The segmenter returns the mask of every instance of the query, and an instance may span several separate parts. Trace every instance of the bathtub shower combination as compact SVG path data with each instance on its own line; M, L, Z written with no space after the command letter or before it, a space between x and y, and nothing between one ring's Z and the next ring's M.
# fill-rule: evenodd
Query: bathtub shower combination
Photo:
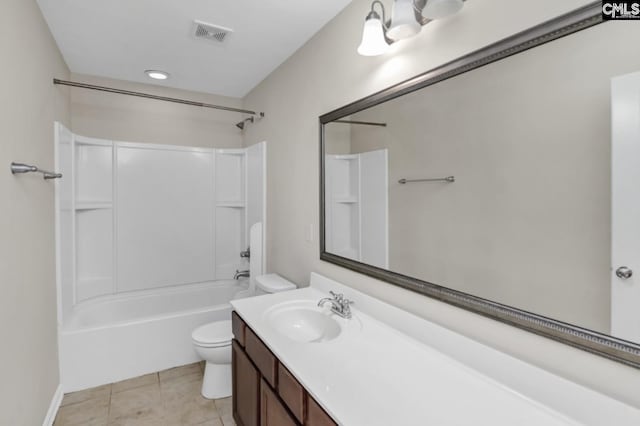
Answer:
M248 279L234 279L236 270L249 270L248 260L239 255L249 246L249 227L265 220L265 174L266 142L242 149L215 149L108 141L78 136L56 123L56 166L65 176L56 185L56 212L58 315L61 380L66 393L197 361L198 357L191 342L191 332L201 324L230 318L230 300L243 295L249 284ZM263 254L263 237L252 249ZM264 256L260 256L260 271L264 265Z

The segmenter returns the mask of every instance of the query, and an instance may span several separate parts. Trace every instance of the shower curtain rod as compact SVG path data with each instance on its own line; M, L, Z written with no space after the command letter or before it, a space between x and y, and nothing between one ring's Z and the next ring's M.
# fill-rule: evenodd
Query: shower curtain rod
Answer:
M54 79L53 83L57 85L62 85L118 94L133 96L163 101L177 103L194 106L221 110L246 114L264 116L264 113L258 113L254 111L205 103L169 97L155 95L139 92L118 89L102 86L93 85L84 83Z
M385 127L388 125L385 123L370 122L364 121L344 120L334 120L333 123L355 124L362 125L377 126L381 127Z

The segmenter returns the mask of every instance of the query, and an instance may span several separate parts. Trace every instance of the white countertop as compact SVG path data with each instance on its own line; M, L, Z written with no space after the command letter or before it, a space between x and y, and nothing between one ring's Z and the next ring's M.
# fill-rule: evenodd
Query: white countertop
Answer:
M559 404L552 408L467 366L422 341L416 339L373 317L379 310L382 318L394 317L410 327L419 327L427 321L376 300L368 296L316 275L311 287L282 293L232 301L235 310L318 402L339 424L348 426L431 425L513 425L524 426L589 424L572 416L571 407L563 412L558 410ZM317 343L298 343L279 333L265 319L265 315L274 305L291 301L306 300L316 302L327 295L326 288L333 288L355 301L352 320L338 319L343 327L342 333L333 340ZM640 424L640 411L604 397L602 409L617 411L603 417L619 426L626 424ZM593 392L575 385L568 398L584 397L592 403L594 399ZM486 353L487 347L463 337L467 347L457 346L462 350L474 350L473 344ZM460 340L461 336L447 330L451 338ZM502 362L505 355L497 352L496 362ZM521 370L524 376L537 372ZM537 369L522 362L524 368ZM596 418L591 418L595 424L600 424Z

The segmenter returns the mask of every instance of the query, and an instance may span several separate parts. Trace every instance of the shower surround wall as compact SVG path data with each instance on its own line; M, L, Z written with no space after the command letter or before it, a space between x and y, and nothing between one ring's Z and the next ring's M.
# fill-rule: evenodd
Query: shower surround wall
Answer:
M202 323L229 318L229 301L247 285L233 279L236 270L249 269L248 261L239 255L248 245L248 230L253 223L264 221L264 158L267 144L260 143L245 149L217 149L142 143L118 142L75 135L57 123L57 168L65 175L57 184L60 350L62 381L66 392L119 380L198 360L189 341L190 331Z
M72 362L65 362L65 356L77 348L81 350L95 343L103 348L92 355L85 353L84 357L100 357L105 360L122 354L117 351L120 344L129 341L128 347L136 348L129 336L157 335L159 330L173 330L170 334L189 336L191 327L226 314L227 302L234 292L237 283L226 280L183 286L191 289L180 297L170 298L171 287L150 290L138 300L140 306L108 299L117 297L98 297L98 293L113 292L114 281L112 275L95 273L97 281L75 294L68 292L63 295L59 318L61 334L61 361L65 391L85 387L90 382L81 380L83 375L76 371L78 380L64 377ZM110 141L134 140L143 146L162 145L177 153L180 147L203 148L212 152L213 148L234 150L243 148L241 131L234 125L243 117L234 113L70 87L70 128L89 142L98 139ZM72 74L64 79L97 85L241 108L243 102L239 99L93 76ZM215 205L206 209L237 224L243 217L247 227L264 217L264 188L250 185L246 188L248 197L246 209L231 200L208 200ZM263 177L265 145L260 149L249 150L243 160L248 165L247 180ZM116 311L144 313L144 305L154 304L160 300L172 299L174 303L161 302L162 309L149 317L130 319L125 327L119 317L105 314ZM216 279L232 277L235 270L234 262L227 262L219 248L212 247L217 256L208 263L213 268L218 261ZM198 299L193 296L202 290L202 286L219 295L220 307L210 300L208 308L188 302ZM91 221L108 221L108 210L104 209L83 210L78 226ZM174 360L180 359L184 362L194 356L190 342L176 342L175 347L184 346L188 351L163 351ZM245 235L232 244L219 240L217 244L229 249L227 258L246 248ZM215 160L218 166L233 169L233 164L242 156L234 155L218 155ZM125 378L135 370L141 373L140 366L130 365L130 369L117 368L107 374L118 379ZM71 315L76 296L88 298L83 307L94 307L93 313L83 309L81 314ZM156 216L157 210L149 203L141 203L138 207L142 208L150 220L160 220ZM150 269L131 262L128 272L115 270L115 275ZM134 290L151 276L142 279L128 281L129 290ZM109 241L112 230L102 229L101 241ZM80 319L91 317L94 313L98 322L91 325ZM104 379L87 374L91 383L98 384ZM150 358L145 368L164 361ZM202 278L203 269L193 273L192 279ZM111 266L103 258L102 265L94 264L91 268ZM106 339L115 339L113 345L102 344ZM88 143L86 151L100 151ZM167 324L162 316L175 318ZM237 225L228 235L240 232ZM189 310L187 305L191 306L191 314L182 315ZM145 232L133 226L132 231ZM114 363L124 367L124 361ZM127 195L115 193L116 198ZM149 343L145 348L154 351ZM229 203L225 208L217 204ZM180 306L182 314L175 314ZM64 311L68 320L63 321ZM192 149L192 155L199 155ZM110 352L115 346L117 352ZM206 249L211 252L211 244Z

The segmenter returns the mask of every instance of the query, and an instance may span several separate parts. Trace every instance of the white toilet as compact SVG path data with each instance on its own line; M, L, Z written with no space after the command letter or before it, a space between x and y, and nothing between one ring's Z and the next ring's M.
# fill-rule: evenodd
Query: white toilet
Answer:
M192 334L192 340L197 354L206 361L206 365L201 394L206 398L213 399L228 397L231 393L231 348L232 332L230 319L206 324L195 329Z
M230 396L232 392L231 371L231 348L232 334L231 321L225 320L206 324L195 329L192 334L192 340L196 351L206 362L205 370L202 388L202 396L208 399L216 399ZM255 295L261 294L276 293L296 289L296 285L276 274L269 274L256 277L255 282L256 288Z

